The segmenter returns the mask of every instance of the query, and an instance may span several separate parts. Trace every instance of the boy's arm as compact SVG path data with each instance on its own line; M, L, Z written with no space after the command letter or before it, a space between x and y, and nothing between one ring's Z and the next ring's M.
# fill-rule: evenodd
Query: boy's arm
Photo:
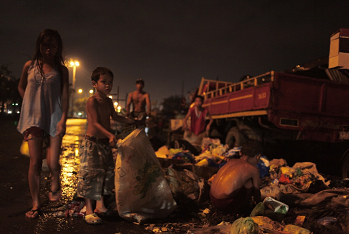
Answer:
M135 121L129 118L126 118L122 116L117 114L113 106L113 104L114 103L110 102L111 114L112 119L119 122L129 124L134 124L135 122Z
M148 92L146 95L146 101L147 109L147 113L146 111L147 116L150 116L151 110L150 96Z
M92 123L88 123L92 125L100 132L105 136L111 140L109 141L112 141L114 136L115 139L115 135L110 132L101 125L98 117L97 110L97 104L96 100L92 97L90 97L87 102L86 106L86 110L89 115L90 115ZM111 144L113 143L111 142L110 142ZM115 140L116 142L116 139Z

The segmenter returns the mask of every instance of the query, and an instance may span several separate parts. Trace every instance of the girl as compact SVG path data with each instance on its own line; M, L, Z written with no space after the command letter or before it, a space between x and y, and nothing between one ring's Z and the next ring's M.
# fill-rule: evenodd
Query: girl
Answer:
M50 201L58 201L61 195L60 180L60 170L59 157L62 138L65 133L69 99L69 83L68 70L64 65L62 54L62 41L59 34L56 30L46 29L39 34L36 44L35 54L33 60L26 62L24 66L18 87L19 92L23 99L20 118L18 125L18 129L24 136L24 140L28 141L30 158L30 164L29 168L28 179L32 200L32 209L26 213L26 218L38 218L40 211L39 192L40 178L42 159L42 146L44 138L49 138L49 144L46 157L48 166L51 172L52 179L51 184L51 191L49 194Z

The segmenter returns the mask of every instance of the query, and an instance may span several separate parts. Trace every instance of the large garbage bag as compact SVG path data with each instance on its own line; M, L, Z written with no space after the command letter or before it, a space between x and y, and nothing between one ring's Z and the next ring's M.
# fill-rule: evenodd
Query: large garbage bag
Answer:
M165 169L165 178L166 178L168 182L172 192L175 198L181 196L179 195L183 195L188 198L196 202L200 202L203 198L207 189L206 188L204 179L199 177L194 173L186 169L182 171L178 171L170 167L169 167Z
M296 200L296 204L306 207L312 207L317 205L326 200L329 200L330 198L334 198L338 197L347 196L349 195L349 190L347 189L326 189L328 190L323 190L315 194L312 194L308 197L297 202Z
M160 164L150 143L143 129L136 129L124 139L118 141L118 154L116 162L115 175L115 189L117 209L120 217L133 221L141 222L151 218L163 218L168 216L175 209L176 205Z

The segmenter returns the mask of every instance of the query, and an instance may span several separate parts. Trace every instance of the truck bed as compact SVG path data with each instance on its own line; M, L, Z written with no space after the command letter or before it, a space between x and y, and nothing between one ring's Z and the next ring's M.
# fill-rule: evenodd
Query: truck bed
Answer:
M208 80L203 79L200 86L199 93L204 96L204 105L209 111L214 119L238 117L259 116L265 116L278 128L302 131L302 135L303 139L311 139L321 131L325 132L324 136L316 136L326 138L325 141L336 141L339 136L339 132L344 129L348 129L349 123L349 84L340 84L333 81L322 79L318 79L274 71L237 83L230 83ZM223 84L211 85L218 82Z

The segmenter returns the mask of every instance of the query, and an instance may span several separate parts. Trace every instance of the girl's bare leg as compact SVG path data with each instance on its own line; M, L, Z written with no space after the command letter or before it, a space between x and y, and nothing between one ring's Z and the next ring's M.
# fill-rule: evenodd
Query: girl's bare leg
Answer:
M47 150L47 156L46 161L47 159L47 164L51 172L51 189L50 200L53 201L58 200L60 197L60 193L54 193L60 190L60 175L61 167L59 161L60 153L62 138L61 136L56 136L54 137L50 136L50 144Z
M40 207L39 195L40 189L40 178L42 162L42 148L43 138L41 137L36 137L34 138L29 140L28 142L30 158L30 163L29 167L28 180L32 199L33 205L32 210L38 210ZM33 218L38 215L38 211L37 213L29 211L26 215L29 218Z

